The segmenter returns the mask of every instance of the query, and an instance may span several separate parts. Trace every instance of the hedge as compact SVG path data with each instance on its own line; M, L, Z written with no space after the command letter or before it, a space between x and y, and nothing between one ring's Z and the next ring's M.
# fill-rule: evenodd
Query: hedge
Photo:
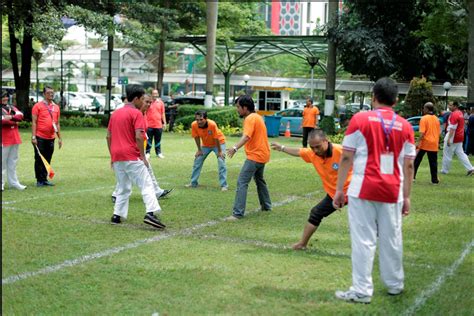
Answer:
M199 110L204 110L208 112L209 113L223 110L224 109L220 107L216 108L206 108L202 105L179 105L177 109L177 118L181 118L187 116L194 115Z
M216 122L218 126L242 127L242 121L239 116L235 108L233 107L229 108L221 109L223 108L217 108L217 110L211 110L208 114L208 118ZM182 124L185 129L189 129L192 123L195 119L194 110L193 114L178 118L175 122L175 125Z

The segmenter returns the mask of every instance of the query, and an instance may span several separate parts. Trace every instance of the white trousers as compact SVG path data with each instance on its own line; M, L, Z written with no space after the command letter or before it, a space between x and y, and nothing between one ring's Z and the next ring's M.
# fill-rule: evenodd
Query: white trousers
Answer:
M156 196L159 197L164 191L159 185L155 176L151 165L148 159L149 165L149 166L147 169L150 175L152 181ZM119 185L117 181L116 186L112 194L112 196L116 197L117 196L117 192Z
M450 168L452 159L454 154L456 154L458 158L467 171L473 170L473 167L469 160L467 156L464 152L462 146L462 142L457 143L453 143L449 146L447 146L447 134L444 140L443 156L442 163L442 168L441 173L448 173Z
M18 152L19 148L19 144L15 144L17 145L2 146L2 190L4 189L7 178L9 183L10 187L20 186L21 185L17 177L16 170L17 163L19 158Z
M404 286L404 274L402 258L403 254L402 229L402 202L398 203L384 203L365 200L349 196L348 213L350 228L352 255L352 285L350 289L358 293L368 296L373 296L373 284L372 275L373 263L376 251L377 237L379 242L379 255L380 275L383 282L389 290L402 290Z
M114 214L124 218L127 218L128 213L129 199L132 189L132 183L140 188L144 204L145 204L146 212L160 212L161 208L158 202L150 175L143 161L121 161L119 162L114 162L113 166L115 173L117 183L116 200L114 208Z

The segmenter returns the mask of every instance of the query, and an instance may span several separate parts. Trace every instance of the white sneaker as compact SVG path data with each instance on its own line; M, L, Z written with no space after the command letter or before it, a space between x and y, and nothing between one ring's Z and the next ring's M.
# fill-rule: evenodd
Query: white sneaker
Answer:
M228 187L221 187L221 191L226 192L224 191L228 191Z
M16 189L21 191L26 189L27 187L27 186L20 184L12 186L12 188Z
M150 157L150 153L146 153L145 156L148 161Z
M349 302L353 302L369 304L371 302L371 298L372 297L361 294L359 294L354 291L348 290L350 291L336 291L335 294L336 298Z
M393 295L393 296L401 294L403 291L403 289L395 288L393 289L388 289L388 291L387 291L389 295Z
M160 153L160 154L157 155L158 158L163 159L166 157L164 155Z

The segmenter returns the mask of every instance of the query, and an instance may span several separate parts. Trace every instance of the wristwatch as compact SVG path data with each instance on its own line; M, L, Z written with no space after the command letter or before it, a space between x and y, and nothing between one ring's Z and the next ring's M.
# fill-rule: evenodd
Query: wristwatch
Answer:
M34 140L36 139L36 136L32 136L31 139Z
M238 150L239 149L235 146L231 147L235 150L236 153Z

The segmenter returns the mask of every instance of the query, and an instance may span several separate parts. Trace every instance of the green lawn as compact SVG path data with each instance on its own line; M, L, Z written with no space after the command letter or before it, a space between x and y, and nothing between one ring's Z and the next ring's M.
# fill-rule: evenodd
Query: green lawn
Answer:
M23 132L18 174L22 183L28 185L27 191L4 190L2 197L2 314L7 315L41 314L46 315L115 315L122 314L145 315L246 314L259 315L408 314L427 315L472 315L474 308L474 259L472 252L474 229L474 177L466 178L464 169L455 158L450 175L440 175L440 186L430 186L428 162L423 160L412 194L412 214L404 219L404 258L407 290L399 297L388 297L380 280L377 259L374 268L375 293L371 305L348 304L335 299L334 290L349 288L351 280L350 240L346 209L327 218L311 241L309 251L293 252L289 247L299 239L310 209L326 194L311 164L275 151L265 173L274 207L271 213L257 212L258 202L255 185L250 185L246 216L242 221L228 222L222 220L231 214L237 177L245 157L243 151L227 161L230 191L221 193L218 182L216 158L211 155L205 163L198 189L187 189L195 151L194 140L188 135L164 134L162 145L165 159L152 158L153 169L162 187L175 189L169 198L160 201L163 211L161 218L168 227L167 231L156 231L143 224L144 206L136 187L131 197L128 221L118 227L109 224L113 209L110 196L116 182L109 162L104 129L64 129L64 148L55 151L52 164L56 173L54 188L35 188L33 150L29 142L30 132ZM301 139L280 139L287 146L300 146ZM238 138L227 138L228 147L236 142Z

